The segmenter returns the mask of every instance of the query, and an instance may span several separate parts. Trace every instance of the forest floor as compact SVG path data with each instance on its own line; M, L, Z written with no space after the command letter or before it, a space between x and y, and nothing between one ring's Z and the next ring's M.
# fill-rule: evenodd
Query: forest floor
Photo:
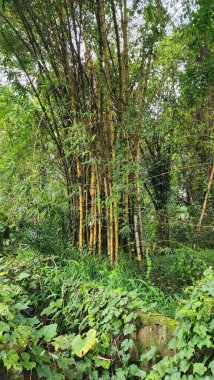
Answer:
M69 250L62 256L42 254L32 248L19 246L17 253L0 257L0 338L1 344L0 357L11 376L6 379L22 379L23 369L26 374L24 379L45 379L49 380L78 379L124 379L163 379L167 377L149 377L140 363L136 364L130 363L131 335L135 330L136 310L142 310L147 313L161 313L171 318L176 318L177 311L184 302L187 309L198 302L194 301L200 296L200 308L204 307L203 296L207 305L207 299L201 290L205 285L197 287L197 282L203 277L208 290L210 283L214 282L211 269L214 265L213 250L201 250L194 252L189 249L169 252L158 256L153 253L139 265L134 258L121 254L120 263L110 268L108 261L87 253L81 255L74 249ZM155 347L142 356L142 360L150 362L155 354ZM208 327L201 321L204 331L200 339L204 342L205 338L209 340ZM209 306L209 312L203 310L201 318L208 317L213 306ZM16 374L21 377L12 377L11 370ZM180 335L187 333L182 328ZM185 292L188 285L192 290ZM194 327L196 320L191 321ZM192 318L188 314L185 318Z

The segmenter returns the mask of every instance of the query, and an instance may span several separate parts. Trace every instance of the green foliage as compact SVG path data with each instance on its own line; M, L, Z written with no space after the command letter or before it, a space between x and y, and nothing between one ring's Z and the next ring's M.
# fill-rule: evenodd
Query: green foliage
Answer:
M99 265L96 271L87 270L84 279L84 268L100 263L98 258L92 259L92 264L84 257L80 260L67 260L57 263L54 257L49 259L23 250L12 261L1 260L0 295L0 358L6 368L20 373L24 370L28 372L37 372L38 376L48 379L94 379L98 378L109 379L130 379L134 378L163 379L186 378L181 376L190 373L196 378L204 373L209 375L213 367L212 358L213 338L213 271L207 270L204 277L196 286L189 289L186 298L176 316L180 323L170 347L177 351L173 357L166 357L155 366L151 373L147 373L136 364L130 363L130 352L133 344L132 335L136 330L135 318L139 309L145 311L167 310L159 290L147 282L139 283L142 289L136 290L137 282L128 283L124 271L123 284L115 278L120 275L119 266L112 269ZM157 352L154 346L141 356L141 362L151 361ZM172 302L169 297L168 309Z
M152 279L163 291L171 293L172 292L180 293L185 286L191 285L195 283L201 276L205 269L209 267L211 263L209 255L206 260L206 255L201 253L201 251L194 251L190 249L186 248L187 249L171 250L166 254L155 257L153 261L152 274ZM210 256L212 256L212 251L210 251Z
M70 379L153 379L190 380L214 375L213 346L213 273L207 269L202 280L197 284L203 273L213 261L213 252L197 252L198 247L213 248L213 187L211 187L200 233L196 228L205 196L214 154L213 121L214 58L213 40L214 0L182 0L178 12L173 2L154 0L136 1L102 0L90 1L46 0L32 0L24 1L4 0L0 12L0 64L3 74L0 79L5 85L0 85L0 320L0 365L19 374L24 371L43 379L57 380ZM136 326L135 321L137 310L161 312L173 316L182 295L186 300L177 315L180 325L171 346L177 351L173 357L164 357L149 375L139 366L156 358L156 348L152 347L141 356L141 363L131 363L130 358ZM184 293L185 285L192 285L191 293ZM109 267L109 259L116 265Z
M187 290L189 296L188 300L184 301L177 313L176 317L180 324L177 329L174 337L170 344L170 348L177 351L172 357L166 357L156 365L147 377L148 380L169 379L167 380L180 379L186 380L191 379L210 379L214 376L213 359L214 337L214 286L214 275L211 268L205 271L203 278L199 281L195 287L192 287Z
M47 218L36 224L31 224L22 229L19 233L19 239L21 239L23 245L31 249L36 250L44 254L48 254L51 252L52 255L62 255L65 250L68 243L66 227L63 223L57 223L57 221L53 224L49 218ZM59 216L60 214L60 210L58 210ZM62 214L62 219L64 216Z
M12 298L17 288L17 302L13 305L9 298L1 304L2 312L2 335L4 340L7 335L7 342L13 339L12 351L3 349L1 359L7 368L12 368L17 371L36 371L39 376L47 379L82 378L87 375L89 379L97 378L98 374L104 379L131 378L135 376L145 377L145 373L136 365L129 363L130 357L130 352L133 342L130 336L136 329L135 321L137 309L154 310L167 309L164 297L158 290L145 282L140 283L139 291L136 290L136 282L127 282L130 272L124 273L123 269L118 266L113 269L108 268L108 262L104 265L95 256L91 263L85 256L80 260L66 260L57 264L56 258L48 259L28 251L19 250L18 256L7 262L2 259L2 282L11 282L15 285L6 286ZM8 336L10 330L12 337Z

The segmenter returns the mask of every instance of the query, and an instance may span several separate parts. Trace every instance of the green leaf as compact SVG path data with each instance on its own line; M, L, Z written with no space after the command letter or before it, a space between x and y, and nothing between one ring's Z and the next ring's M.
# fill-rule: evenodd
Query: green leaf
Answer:
M114 378L116 380L126 380L127 378L125 375L124 371L120 368L116 370L116 374Z
M30 359L30 355L28 353L24 352L22 354L21 352L21 357L23 361L22 363L23 367L29 371L36 367L36 363L35 362L31 362Z
M156 372L152 370L148 376L147 375L147 380L161 380L161 376Z
M131 347L132 349L133 344L133 340L131 339L126 339L122 342L121 347L123 350L124 351L128 351Z
M207 327L203 325L201 325L198 323L197 322L193 330L195 332L202 338L206 337L207 331Z
M190 362L188 360L184 359L182 361L181 359L180 366L180 371L184 373L186 373L188 370L190 366Z
M213 375L214 375L214 360L209 363L209 368L210 368Z
M5 332L9 332L10 331L10 327L9 324L6 323L2 321L0 321L0 333Z
M25 272L21 272L17 277L17 280L22 280L29 277L30 275L30 274Z
M146 376L146 372L140 369L136 364L133 364L129 366L129 375L133 376L137 376L141 378L139 379L144 379Z
M173 373L170 378L170 380L180 380L181 378L181 374L178 372L174 373Z
M203 290L207 292L212 296L214 297L214 280L212 281L211 281L207 284L206 284L203 286L202 287Z
M51 366L45 365L44 364L42 365L41 366L37 368L37 372L40 379L41 378L43 377L48 380L52 380L53 379L53 375L51 370L50 367Z
M27 325L31 326L29 327L33 327L33 326L38 324L41 322L39 320L36 316L31 318L26 318L26 321Z
M193 366L193 371L194 375L195 373L201 376L204 375L205 371L206 373L206 368L203 363L194 363Z
M149 351L148 351L140 356L140 361L142 361L147 360L147 361L152 359L155 356L156 352L156 347L154 346L152 346Z
M4 364L7 369L9 369L17 364L19 360L19 356L17 352L13 349L12 349L5 353L7 354L2 358Z
M101 367L105 369L109 369L109 368L111 364L111 360L100 356L97 356L93 357L93 359L95 363L96 366Z
M135 329L135 326L132 324L126 324L124 328L124 335L128 335L132 333Z
M214 330L214 318L213 318L210 323L210 329L211 331Z
M41 312L41 315L46 315L48 316L57 312L58 309L62 307L63 301L63 299L59 299L54 302L53 300L50 304L50 305Z
M37 331L36 335L39 339L40 338L44 337L44 339L46 342L50 342L53 337L57 334L57 324L50 324L50 325L42 327L41 329Z
M21 311L21 310L25 310L29 308L30 301L25 302L27 303L16 303L14 306L14 308Z
M55 350L67 350L71 348L74 339L74 335L60 335L62 336L57 336L52 344L55 348Z

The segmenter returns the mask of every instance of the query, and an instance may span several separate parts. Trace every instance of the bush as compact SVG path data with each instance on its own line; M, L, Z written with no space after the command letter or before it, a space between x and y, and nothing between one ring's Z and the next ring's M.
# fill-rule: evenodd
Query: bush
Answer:
M156 285L160 287L163 291L168 292L172 292L181 293L184 287L189 286L193 284L199 279L200 279L204 271L209 267L210 263L208 264L209 260L206 261L201 255L201 253L186 249L187 250L177 250L173 253L158 257L154 258L153 263L152 278Z
M68 244L68 240L65 232L61 228L54 224L52 224L49 220L45 220L36 225L25 226L23 230L20 234L20 239L23 245L32 249L37 250L43 254L47 254L62 255Z
M135 285L129 284L129 290L125 290L122 286L122 270L118 266L111 270L105 262L102 279L101 270L101 261L96 272L84 257L78 261L74 260L67 261L67 265L57 264L54 258L33 256L31 252L24 251L24 256L20 250L18 258L2 264L2 275L0 279L0 289L2 293L0 301L0 325L2 329L0 359L6 368L16 370L19 374L23 370L30 372L35 371L39 376L48 380L79 379L131 379L135 376L145 379L146 373L136 365L129 363L130 357L129 352L133 342L130 335L135 329L136 314L139 309L146 310L160 309L156 302L162 300L161 293L150 284L141 285L141 293L136 289L130 289ZM99 259L92 259L94 267ZM86 275L84 280L84 268L86 268ZM99 282L95 279L100 277Z
M214 379L214 358L213 354L214 342L214 275L211 268L205 271L203 278L199 281L195 287L190 287L188 290L189 299L183 302L176 315L176 319L181 323L176 331L175 337L170 344L170 348L176 350L176 354L172 357L167 356L155 366L151 372L147 377L147 380L158 380L162 379L169 380L173 380Z
M167 297L158 289L138 276L134 278L131 265L126 268L123 262L111 269L106 262L92 256L83 256L73 255L73 259L58 259L35 254L31 251L19 249L18 257L6 261L2 258L0 271L0 360L8 370L12 369L19 373L26 371L48 380L81 379L97 380L142 379L154 380L165 379L173 380L178 379L202 379L201 374L210 375L213 369L212 349L214 345L213 338L214 326L213 322L214 276L211 270L205 271L205 276L195 287L191 287L188 291L189 300L183 302L177 315L180 325L171 344L177 351L173 358L165 357L149 374L140 369L140 364L130 364L130 349L133 343L130 334L136 330L135 318L139 309L147 312L168 310L172 306L171 313L175 305L171 297ZM151 350L143 356L145 360L151 360Z

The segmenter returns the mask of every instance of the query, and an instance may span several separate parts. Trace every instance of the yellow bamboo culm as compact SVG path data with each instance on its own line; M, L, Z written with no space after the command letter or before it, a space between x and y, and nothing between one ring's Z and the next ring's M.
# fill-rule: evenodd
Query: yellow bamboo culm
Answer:
M109 237L110 243L110 265L113 265L114 259L114 228L113 230L114 218L113 203L114 202L110 201L110 211L109 216L110 226L109 230L110 234L110 239ZM111 185L109 182L110 193L110 197L111 199L112 191Z
M93 194L94 198L93 211L93 224L94 222L93 231L93 250L96 250L97 234L97 207L96 203L97 195L97 171L95 168L94 175L94 179Z
M110 261L111 252L110 251L110 228L109 207L107 203L106 202L106 207L105 209L106 215L107 231L107 253ZM105 198L107 202L108 199L108 190L107 179L105 175L104 180L104 184Z
M81 167L78 159L77 162L77 172L78 180L79 198L79 249L82 254L83 242L83 198L81 180L82 173L81 171Z
M141 254L145 253L145 245L143 237L142 217L141 214L142 209L141 204L140 193L139 174L140 156L140 144L138 141L137 152L137 165L136 182L137 198L138 216L138 224L139 228L140 242Z
M98 200L97 201L98 219L98 254L101 258L102 252L102 228L101 209L101 205L100 182L98 177L97 180L97 196Z
M214 165L213 163L210 174L207 188L207 192L206 192L205 196L201 213L197 226L198 227L196 227L198 231L200 230L204 215L206 211L207 203L209 195L211 189L212 181L214 177Z
M114 163L115 159L115 151L114 147L115 143L115 131L113 119L113 112L112 101L110 92L111 80L109 60L108 54L108 45L106 29L106 25L104 4L104 0L99 0L99 13L100 19L102 40L103 46L103 55L105 75L106 78L107 92L106 91L107 97L106 101L107 107L107 122L109 129L112 160ZM115 201L114 203L110 201L109 214L109 219L110 225L109 229L110 259L110 264L113 265L114 259L114 247L115 249L115 258L119 257L118 256L118 225L117 208L117 204ZM111 199L112 191L112 185L109 181L109 194ZM109 177L111 180L110 168L109 170ZM115 183L113 181L113 187L115 187ZM115 247L113 246L115 242Z
M87 222L88 220L89 212L88 208L89 208L88 202L89 204L89 191L88 187L89 183L89 175L88 171L89 171L87 167L86 172L86 181L85 198L85 218ZM88 244L90 238L89 233L88 223L86 223L86 240Z
M123 91L125 103L126 105L128 101L128 90L129 74L128 55L128 27L127 8L127 0L124 0L123 8L121 3L120 2L121 22L123 42L122 64L122 77Z
M125 216L126 222L128 225L129 215L129 195L128 186L128 182L129 180L127 175L126 181L126 185L124 198L125 210Z
M119 248L119 226L118 217L117 208L117 204L118 203L114 202L114 231L115 237L114 235L115 247L115 262L116 264L118 260Z
M141 261L142 257L141 256L140 243L139 239L138 226L138 218L136 212L134 215L134 223L135 239L136 246L137 256L137 260L140 261Z
M90 229L90 238L89 245L90 251L93 251L94 245L94 222L95 204L95 172L94 167L92 167L91 174L91 187L90 191L91 193L91 212Z
M126 184L124 197L125 215L125 222L128 227L129 225L129 175L127 174L126 180ZM131 253L130 236L130 234L128 234L127 239L127 250L129 254Z

